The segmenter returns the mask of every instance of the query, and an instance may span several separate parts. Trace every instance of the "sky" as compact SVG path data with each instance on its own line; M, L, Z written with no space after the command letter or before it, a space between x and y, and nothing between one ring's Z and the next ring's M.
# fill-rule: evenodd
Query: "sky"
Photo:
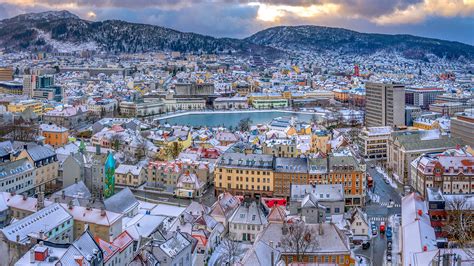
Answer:
M0 19L11 17L22 13L52 10L67 10L85 19L94 21L110 19L119 19L133 22L151 24L167 27L182 31L193 32L219 37L228 37L243 38L265 28L281 25L315 25L346 28L362 32L397 34L401 33L463 42L474 45L474 0L0 0Z

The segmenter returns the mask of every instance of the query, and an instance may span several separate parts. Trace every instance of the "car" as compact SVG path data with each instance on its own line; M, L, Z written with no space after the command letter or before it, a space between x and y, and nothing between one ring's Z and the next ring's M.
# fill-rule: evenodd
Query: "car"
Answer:
M362 249L365 249L363 250L370 248L370 242L366 241L362 244Z
M389 254L388 253L386 258L387 262L392 262L392 256Z
M392 251L392 246L390 245L391 246L387 246L387 250L390 251Z
M389 182L388 178L384 178L384 182L387 184L389 184Z
M375 165L371 165L371 168L374 169L375 167Z

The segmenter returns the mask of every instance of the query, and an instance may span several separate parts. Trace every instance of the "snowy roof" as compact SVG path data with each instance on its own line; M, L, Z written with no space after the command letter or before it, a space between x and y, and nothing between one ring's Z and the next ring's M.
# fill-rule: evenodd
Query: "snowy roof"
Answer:
M68 129L64 127L55 125L56 124L41 124L40 126L40 130L44 132L56 132L60 133L68 131Z
M144 237L150 237L151 234L154 233L167 217L160 215L152 215L140 213L131 218L124 218L123 229L125 231L127 231L134 240L138 240Z
M67 210L74 218L76 220L88 223L102 225L107 226L111 226L122 218L122 214L109 211L105 210L105 215L101 215L102 211L100 209L94 208L87 209L87 207L77 206L73 206L72 208L68 208L67 204L62 204L64 208L67 208Z
M26 150L34 162L39 161L56 155L55 151L47 146L35 145L36 146L28 147L27 150Z
M175 232L175 235L159 246L160 248L168 257L173 258L186 248L187 246L191 245L191 242L184 236L179 232Z
M2 229L3 234L12 242L16 242L16 237L19 236L20 243L25 243L29 239L28 235L32 234L37 235L41 230L45 233L49 232L63 223L71 219L71 215L66 212L64 208L57 203L48 206Z
M264 214L262 208L254 202L253 202L249 204L245 203L240 205L236 210L231 217L229 222L233 223L244 224L265 225L268 223L267 219Z
M104 203L106 210L117 213L120 213L125 214L138 207L139 204L135 197L131 191L130 188L127 187L110 197L105 200Z
M296 185L292 184L291 187L291 193L290 197L292 201L301 201L308 193L314 194L315 198L319 201L340 201L344 200L344 189L342 184L327 184L305 185Z

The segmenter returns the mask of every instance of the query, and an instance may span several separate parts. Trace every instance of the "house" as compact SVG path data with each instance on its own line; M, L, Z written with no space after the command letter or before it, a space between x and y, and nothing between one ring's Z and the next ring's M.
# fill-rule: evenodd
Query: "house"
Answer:
M239 141L239 139L236 135L236 134L229 132L218 132L215 137L218 142L219 140L219 144L222 146L225 146L233 144Z
M0 261L0 265L9 265L13 262L19 259L21 255L27 252L37 240L44 240L59 243L70 243L73 239L73 226L74 222L71 216L60 204L56 203L48 206L7 226L0 230L0 254L4 254L6 257Z
M98 243L104 255L103 265L106 266L123 265L127 265L132 261L133 257L133 240L126 230L111 242L104 241L98 237L95 237L95 241Z
M126 187L110 197L104 200L104 205L106 210L116 213L120 213L127 217L131 217L135 216L138 212L138 208L139 204L138 200L135 197L130 189L131 188Z
M338 215L343 214L345 209L344 190L342 184L320 184L316 185L291 185L291 191L289 211L291 215L301 214L307 218L306 223L312 223L316 221L321 222L329 220L332 215ZM324 212L321 213L322 208L324 208ZM319 217L316 217L316 212Z
M227 233L228 230L228 222L230 218L234 212L238 207L240 203L239 199L228 192L223 193L218 195L216 202L212 205L210 215L219 222L224 225Z
M236 241L248 241L253 243L256 239L258 235L264 228L268 223L268 221L260 205L255 202L244 202L238 207L231 217L229 221L229 238Z
M122 185L126 186L137 187L145 183L146 179L145 172L142 166L136 165L132 165L120 164L115 170L115 183L118 185Z
M278 253L280 259L284 261L284 265L289 265L298 263L309 264L341 265L346 266L355 265L355 260L352 255L346 236L333 224L328 223L310 224L306 224L302 221L294 220L287 223L269 223L263 230L258 237L252 248L247 252L255 252L254 250L259 248L258 245L266 244L267 248L273 248L276 263ZM311 233L310 237L313 244L309 245L303 254L300 254L301 259L297 255L296 250L290 246L284 244L284 239L290 234L292 226L302 226ZM271 255L271 250L265 253ZM271 258L271 256L266 260Z
M191 173L187 169L178 179L177 185L176 186L175 195L179 197L190 198L198 197L202 196L204 189L205 188L204 183L202 183L195 173Z
M47 241L41 241L35 245L18 260L15 264L15 266L22 266L26 265L39 266L49 265L53 266L58 265L81 265L85 266L102 265L104 253L101 247L94 240L90 232L87 229L77 240L72 243L68 243L60 244Z
M40 131L41 135L45 138L44 143L52 146L56 148L64 145L68 143L69 131L66 127L59 126L52 124L41 124L40 127Z
M353 235L353 239L368 240L370 237L370 225L368 221L366 213L363 212L360 208L356 207L354 207L347 213L350 215L349 218L350 229Z
M196 241L189 235L178 230L172 233L171 233L169 237L163 241L159 241L155 240L151 241L147 247L151 254L159 263L159 265L165 266L184 265L194 265L194 250L196 245Z

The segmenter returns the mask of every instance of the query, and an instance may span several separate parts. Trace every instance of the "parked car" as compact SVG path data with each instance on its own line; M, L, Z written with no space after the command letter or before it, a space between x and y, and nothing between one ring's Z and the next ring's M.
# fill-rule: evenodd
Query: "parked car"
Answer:
M384 182L387 184L389 184L389 182L388 178L384 178Z
M386 236L388 241L391 241L392 237L392 229L389 225L386 230Z
M387 254L386 258L388 262L391 262L392 261L392 257L391 253L387 253Z
M381 222L379 228L381 234L383 234L385 231L386 227L385 226L385 222Z
M362 244L362 247L364 250L370 248L370 242L366 241Z

